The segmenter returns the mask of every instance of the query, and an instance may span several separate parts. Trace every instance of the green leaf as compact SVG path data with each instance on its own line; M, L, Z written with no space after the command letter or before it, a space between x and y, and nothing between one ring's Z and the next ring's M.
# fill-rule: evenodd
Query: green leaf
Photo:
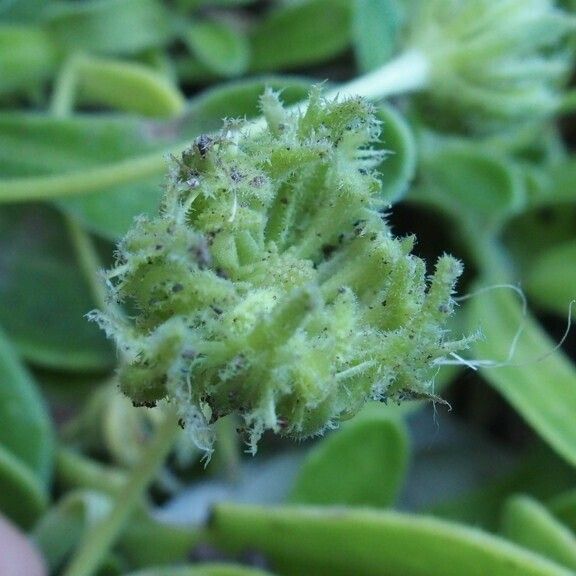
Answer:
M571 529L576 534L576 490L572 489L558 495L551 500L548 504L549 509L557 518Z
M567 160L554 167L550 170L550 175L552 179L550 193L546 196L539 197L537 202L541 204L560 203L576 203L576 190L574 186L574 182L576 178L576 160L573 156L569 156Z
M351 23L352 15L350 0L308 0L301 2L291 3L274 10L255 26L251 34L252 56L251 67L253 71L269 71L299 67L318 63L338 55L349 45L351 34Z
M568 358L559 351L554 351L555 345L528 313L524 316L517 296L508 291L501 289L475 296L470 303L469 326L482 329L483 337L473 345L472 357L502 364L501 366L481 369L483 377L502 394L515 409L554 450L572 464L576 463L576 370ZM522 327L522 332L513 350L513 357L508 359L507 354L513 344L518 327Z
M44 515L35 527L32 536L46 559L51 571L57 570L65 559L77 546L87 529L106 516L112 504L111 497L92 490L76 490L69 493ZM187 554L198 541L198 529L167 525L155 520L142 506L134 516L131 523L125 529L116 547L124 559L134 566L156 565L184 561Z
M69 493L45 514L36 525L32 534L33 539L40 550L51 572L59 568L63 561L78 544L87 526L96 522L103 518L110 509L111 499L97 492L87 491L75 491Z
M5 335L0 330L0 380L2 384L0 391L0 446L9 451L32 471L45 486L49 482L52 470L54 434L45 403L31 376L20 361ZM18 313L16 309L11 313Z
M354 48L358 64L361 71L366 72L374 69L383 64L391 58L396 50L404 18L402 3L397 0L354 0L354 14L352 31Z
M184 562L200 540L201 532L196 526L180 526L159 521L146 511L142 509L135 514L133 519L123 533L117 547L122 556L128 560L132 567L145 567L163 565ZM162 575L168 576L170 573L168 568L163 568Z
M90 230L111 239L116 239L124 234L138 214L156 214L163 186L167 151L176 152L188 144L192 138L204 132L221 128L223 117L253 117L258 115L258 100L267 85L282 91L284 100L289 104L298 101L306 96L310 84L302 79L263 78L230 84L209 91L191 102L185 114L174 120L162 122L115 115L83 116L61 119L36 114L8 113L0 116L0 172L9 178L0 179L0 201L78 195L73 198L59 199L58 204L77 218Z
M529 273L533 263L542 257L549 251L554 250L556 246L573 240L576 223L576 206L572 207L560 204L552 204L540 209L532 209L523 213L511 221L504 230L504 240L507 248L511 253L515 264L525 276Z
M534 260L528 272L525 284L528 295L539 305L548 310L564 316L568 313L568 304L576 298L576 248L576 239L550 248Z
M47 13L46 29L57 44L71 52L85 52L103 54L132 54L147 48L163 45L172 38L174 32L169 16L161 3L155 0L89 0L82 2L67 1L52 2Z
M30 89L37 88L39 84L53 73L56 65L56 49L46 34L40 28L2 24L0 28L0 95L23 89Z
M390 512L356 511L339 508L333 510L308 508L278 508L270 509L226 504L216 505L207 531L214 543L234 552L250 547L258 549L267 555L281 573L287 576L306 574L338 576L348 576L352 574L398 576L485 576L569 576L572 572L536 554L481 531L461 525L433 519Z
M397 497L406 473L408 456L408 440L406 430L401 421L373 414L367 418L359 416L340 430L329 435L310 450L294 486L290 499L294 503L327 505L332 504L384 507L391 506Z
M53 453L53 430L44 403L31 377L27 372L4 334L0 331L0 420L1 424L0 429L0 511L24 528L28 528L45 508L47 503L47 486L51 477Z
M77 215L88 228L108 237L115 238L124 233L131 224L136 214L156 211L161 194L165 161L162 151L175 143L171 124L164 126L156 122L115 115L83 116L61 119L35 114L7 113L0 116L0 173L9 177L5 182L19 182L24 193L38 193L43 183L54 187L54 191L63 195L66 191L59 178L72 183L72 190L89 184L96 194L60 202L61 206ZM111 186L107 178L125 174L124 162L135 158L143 159L132 172L130 184ZM155 171L150 177L151 160L147 157L154 150L157 156ZM97 168L97 176L90 179L90 168ZM7 188L0 183L0 198ZM54 177L58 178L57 183L51 184Z
M576 539L569 529L556 520L548 510L534 499L524 496L516 496L508 501L505 507L502 522L502 532L504 536L522 546L543 555L560 564L576 572Z
M261 570L227 563L225 564L209 563L207 564L194 564L194 566L185 567L163 568L152 568L136 572L132 572L125 576L272 576L270 572L265 572Z
M2 206L0 213L0 264L2 268L2 279L0 283L0 321L22 354L29 360L41 365L61 369L107 369L114 365L115 359L110 345L97 328L89 323L84 317L95 305L86 282L76 264L76 258L65 236L62 221L56 212L45 206Z
M4 0L0 2L0 20L11 22L32 22L40 19L45 5L45 0Z
M506 499L515 494L521 493L543 500L556 495L559 490L566 490L574 485L576 474L573 468L558 457L543 444L539 444L528 446L526 456L512 472L507 475L455 499L440 503L432 508L430 512L439 517L472 525L492 531L496 531L500 524L502 508Z
M183 38L190 50L199 61L211 71L222 76L234 76L242 74L247 68L250 57L250 47L246 37L228 23L215 21L202 21L191 25L183 34Z
M189 117L202 132L213 131L222 127L222 118L257 118L260 114L259 101L267 86L280 92L282 101L287 105L295 104L305 99L308 95L311 85L310 79L286 76L271 76L262 78L236 81L207 90L190 102Z
M173 142L173 135L169 131L171 125L117 114L78 115L68 118L55 118L47 114L16 112L5 112L0 115L0 174L5 178L24 176L39 176L76 171L83 174L91 167L110 164L166 147ZM5 180L0 186L0 198L3 191Z
M519 211L525 202L525 192L522 179L514 165L499 157L488 150L484 150L477 145L463 140L446 141L433 137L425 144L421 168L423 183L421 190L414 198L434 205L460 220L465 219L469 220L469 225L484 233L494 231L509 217Z
M396 202L402 198L408 189L410 183L414 176L416 169L416 143L410 127L404 118L390 106L383 104L378 106L377 115L382 122L382 147L390 152L380 166L382 185L382 196L391 203Z
M86 57L81 57L76 61L79 90L78 98L80 102L103 105L130 112L152 117L172 117L182 112L185 105L184 98L176 87L163 76L147 66L133 62Z
M0 445L0 511L24 529L29 529L47 506L47 494L38 477L19 459Z

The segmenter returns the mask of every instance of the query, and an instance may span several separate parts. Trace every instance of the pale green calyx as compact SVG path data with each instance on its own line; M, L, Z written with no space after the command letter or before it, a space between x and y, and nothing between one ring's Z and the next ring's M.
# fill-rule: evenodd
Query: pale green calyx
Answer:
M449 255L438 260L434 274L427 279L424 262L411 254L413 238L394 239L383 217L379 178L374 171L384 156L372 147L381 130L366 100L324 101L315 89L305 112L287 112L272 91L265 92L260 105L268 126L255 132L247 123L226 122L220 134L201 136L173 162L160 216L150 219L141 217L119 245L116 267L105 273L111 301L110 308L92 315L116 341L124 360L119 372L121 390L137 404L151 405L162 398L177 403L182 422L200 448L212 449L212 423L227 414L237 414L243 419L252 451L265 429L296 438L317 434L356 413L366 401L431 396L431 382L439 362L464 344L448 340L444 322L453 310L452 291L462 265ZM124 319L116 314L115 302L124 302L131 317Z
M561 98L561 89L570 75L572 60L568 44L575 31L575 18L558 8L551 0L429 0L409 3L411 10L406 45L422 53L429 62L429 75L426 105L441 108L477 130L486 131L511 123L537 120L557 111Z

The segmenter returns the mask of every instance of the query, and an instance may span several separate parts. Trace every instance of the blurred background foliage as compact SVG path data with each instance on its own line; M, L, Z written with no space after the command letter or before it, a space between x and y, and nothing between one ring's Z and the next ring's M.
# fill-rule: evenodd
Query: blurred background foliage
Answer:
M450 108L436 107L419 97L399 95L376 103L389 156L382 166L383 193L391 205L388 219L397 235L417 234L417 253L430 262L445 251L462 258L467 268L459 293L477 295L462 301L451 328L459 335L482 331L466 360L440 369L434 389L452 407L416 401L398 406L370 406L359 417L320 439L296 445L267 436L256 458L246 456L230 417L219 422L217 452L206 469L183 433L169 459L100 566L98 574L180 575L337 574L573 574L576 570L576 378L573 330L563 339L571 302L576 296L576 223L575 96L567 80L561 104L544 118L485 136L463 125ZM100 331L83 317L104 299L97 271L111 262L114 246L138 214L154 214L162 192L167 158L203 132L218 129L223 118L257 117L259 96L267 85L279 89L286 104L302 101L313 83L326 82L327 89L380 67L398 54L413 0L90 0L78 1L1 0L0 17L0 511L33 536L53 574L60 573L82 538L108 513L162 417L154 410L136 409L117 392L113 377L118 356ZM520 284L529 308L513 289L492 287ZM565 1L565 18L574 18L575 2ZM564 48L572 66L574 33Z

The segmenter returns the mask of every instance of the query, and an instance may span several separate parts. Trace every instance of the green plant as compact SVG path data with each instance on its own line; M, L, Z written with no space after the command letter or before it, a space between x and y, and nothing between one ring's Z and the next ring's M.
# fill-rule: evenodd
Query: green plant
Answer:
M368 399L383 401L433 397L431 377L438 362L466 344L445 340L445 322L453 307L451 294L462 265L447 255L438 260L435 273L427 283L424 262L410 255L413 239L396 240L383 220L380 176L374 170L384 156L374 148L380 127L369 104L359 99L336 102L323 101L319 90L313 90L304 114L285 112L276 94L268 90L260 99L267 128L254 131L248 126L227 123L218 135L202 135L172 163L170 179L157 219L140 219L119 245L117 264L106 275L111 307L91 316L114 338L125 360L119 371L120 389L137 405L151 406L168 397L195 443L204 450L212 450L212 423L229 414L239 415L247 428L251 453L267 428L296 439L316 435L353 416ZM118 315L118 303L126 303L133 311L130 321Z
M0 341L0 510L32 534L53 574L229 575L296 574L526 574L557 576L574 572L576 425L576 373L563 323L573 299L575 209L572 116L576 99L568 84L574 63L574 3L539 0L306 0L265 5L247 0L90 0L83 2L0 2L0 322L6 334ZM160 521L151 504L184 497L189 482L197 495L220 487L223 479L236 479L239 500L251 499L261 506L217 504L209 521L187 527ZM244 564L248 547L266 558L266 572ZM412 418L421 420L438 428L419 436ZM91 314L117 343L117 351L85 314ZM206 546L217 562L190 562L190 551L205 558ZM522 280L528 309L510 286ZM207 506L207 498L197 498L194 509ZM322 80L345 79L314 89Z

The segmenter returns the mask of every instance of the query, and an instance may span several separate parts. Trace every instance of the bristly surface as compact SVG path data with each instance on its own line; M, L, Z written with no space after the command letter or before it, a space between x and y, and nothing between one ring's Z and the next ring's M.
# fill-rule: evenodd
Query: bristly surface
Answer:
M106 273L111 302L124 302L133 316L119 317L114 306L92 315L116 342L125 359L119 371L120 389L138 405L151 405L164 398L177 403L182 422L198 446L209 451L213 444L212 423L231 412L244 418L251 452L266 429L298 439L316 434L355 414L368 399L393 400L430 395L433 375L439 360L466 344L447 340L445 321L454 308L451 295L462 265L449 255L439 259L432 277L427 278L424 262L411 254L413 238L395 239L383 218L380 196L380 175L375 172L384 156L373 147L381 131L370 104L362 99L324 102L318 89L312 91L306 112L286 112L276 94L267 90L260 102L268 126L256 132L243 122L226 122L220 134L201 136L173 162L160 216L152 219L140 218L118 247L117 266Z

